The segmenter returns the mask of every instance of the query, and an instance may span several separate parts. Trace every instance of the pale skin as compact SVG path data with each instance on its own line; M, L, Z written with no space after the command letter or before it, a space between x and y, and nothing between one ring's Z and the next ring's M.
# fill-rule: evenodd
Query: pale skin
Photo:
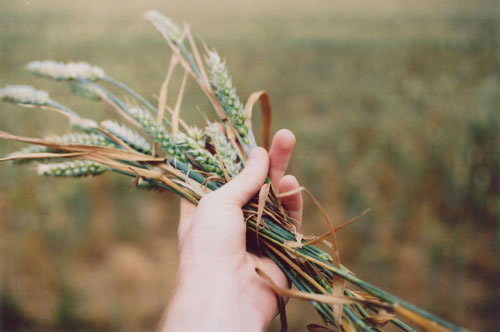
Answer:
M279 130L274 137L268 154L263 148L255 148L250 154L244 170L238 176L218 190L204 197L197 207L186 200L181 200L181 214L178 231L180 260L178 272L176 289L167 309L167 314L162 331L265 331L278 311L276 295L267 282L256 274L255 268L259 267L282 288L288 287L288 282L285 276L275 264L267 257L259 257L246 251L245 235L246 229L241 208L258 192L269 174L273 187L279 192L286 192L298 188L299 184L295 177L285 174L295 143L295 136L289 130ZM302 195L298 193L281 199L292 218L300 222L302 215Z

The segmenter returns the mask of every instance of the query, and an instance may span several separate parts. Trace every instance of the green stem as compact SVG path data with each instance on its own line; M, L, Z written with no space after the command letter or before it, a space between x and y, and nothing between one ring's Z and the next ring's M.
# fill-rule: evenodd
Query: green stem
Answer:
M284 245L282 240L281 240L275 236L270 236L270 232L266 232L266 229L261 229L259 235L276 244L306 259L313 259L322 264L317 264L319 267L326 268L333 272L344 279L361 288L371 294L391 304L396 304L449 329L452 331L459 331L464 332L468 330L455 325L407 302L385 291L365 282L343 269L335 267L328 262L312 257L306 254L299 249L293 249ZM249 220L246 222L255 228L255 224ZM254 230L251 226L249 229Z
M403 322L399 319L397 318L393 318L391 321L391 323L397 326L403 330L409 332L416 332L416 330L411 327Z
M125 112L129 113L128 112L128 108L126 104L120 99L113 94L108 90L101 85L90 80L86 79L78 79L76 80L84 84L90 85L98 89L108 98Z
M277 257L268 249L264 248L266 255L271 258L276 265L284 272L287 277L299 290L307 292L307 288L303 281L300 277L293 274L290 269L284 266L281 260ZM328 311L324 308L324 304L314 301L310 301L313 306L323 318L326 321L334 322L333 316L329 315Z
M128 108L127 104L117 97L112 93L101 85L92 81L85 79L77 79L79 82L90 85L98 89L108 98L114 103L121 109L128 114L129 114ZM164 124L170 126L170 122L165 116L162 120ZM153 113L157 114L156 109L154 109L153 107Z
M81 118L81 116L72 110L65 106L55 101L51 100L47 103L47 105L58 109L59 110L64 112L71 116L79 118Z
M157 113L157 109L143 97L123 83L109 76L105 76L101 79L103 80L118 87L126 92L135 98L142 104L151 111L156 114Z
M376 332L377 330L370 326L360 317L353 312L348 306L344 305L343 308L344 313L357 325L365 331L372 332Z
M336 267L326 262L322 262L321 266L325 267L346 280L359 287L371 294L391 304L396 304L417 314L441 325L453 331L459 331L463 332L468 330L455 325L439 317L401 299L385 291L365 282L344 270ZM305 258L311 258L297 250L297 254Z
M183 43L179 43L176 45L178 45L181 51L186 58L190 65L195 75L198 79L202 80L200 72L191 55Z
M257 145L255 137L253 133L253 130L249 129L248 132L248 137L250 142L251 143L247 144L242 140L240 140L241 143L244 149L246 154L248 155L252 149L256 147Z
M203 175L196 171L192 169L186 164L174 159L168 159L166 162L175 168L182 171L184 173L197 182L208 187L209 189L213 190L217 190L219 187L215 183L211 181L207 181L205 177Z
M346 314L345 316L345 321L346 321L348 325L351 330L352 331L357 332L357 330L354 326L354 325L351 320ZM341 329L345 330L344 328Z
M154 187L161 188L183 197L187 199L193 203L193 204L197 204L197 202L192 200L192 198L188 196L183 193L176 190L160 182L153 179L147 178L143 180L149 183ZM112 171L120 174L135 178L137 177L137 174L117 169L112 169Z

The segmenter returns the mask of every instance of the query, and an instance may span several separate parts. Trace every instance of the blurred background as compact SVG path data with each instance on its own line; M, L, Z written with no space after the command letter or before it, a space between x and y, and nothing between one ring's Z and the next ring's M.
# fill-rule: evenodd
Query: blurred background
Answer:
M500 323L500 165L499 4L496 0L456 1L319 1L278 0L272 1L128 1L0 0L0 84L28 84L50 91L53 98L90 117L100 120L116 116L107 106L72 96L68 85L37 78L22 69L31 60L85 61L100 66L153 101L165 76L170 53L163 39L142 17L145 11L156 8L179 22L189 22L194 33L225 57L242 101L254 90L268 90L274 110L273 131L287 127L297 135L297 148L289 169L323 204L337 225L370 208L372 212L337 235L343 262L361 278L452 321L478 331L493 331ZM129 179L111 174L89 179L38 178L32 165L16 166L0 164L0 331L152 331L158 324L174 285L177 264L176 239L178 200L174 195L137 191ZM0 104L0 129L19 135L38 136L67 133L69 126L58 114ZM188 85L182 116L188 121L202 124L204 113L210 114L210 106L192 80ZM290 331L304 331L306 324L320 321L309 303L290 301L288 308ZM317 211L307 198L303 232L318 234L326 230ZM23 147L14 142L0 142L0 156Z

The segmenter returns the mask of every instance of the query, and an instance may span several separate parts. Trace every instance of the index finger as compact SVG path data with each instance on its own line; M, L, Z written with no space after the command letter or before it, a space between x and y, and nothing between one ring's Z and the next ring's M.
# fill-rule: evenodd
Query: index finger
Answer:
M295 144L296 140L294 134L290 130L284 129L280 129L275 135L273 139L271 147L269 153L270 163L269 170L269 174L273 187L277 190L279 190L279 182L281 178L285 175Z

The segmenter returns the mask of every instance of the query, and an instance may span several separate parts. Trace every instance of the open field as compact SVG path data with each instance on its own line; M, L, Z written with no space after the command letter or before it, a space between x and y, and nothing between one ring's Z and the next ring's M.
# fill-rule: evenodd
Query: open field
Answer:
M153 7L177 20L190 22L192 30L225 56L242 100L255 90L268 90L274 109L273 129L288 128L296 133L298 143L290 171L318 197L337 224L371 208L372 212L338 235L343 263L364 279L472 330L491 331L500 324L500 143L499 10L497 1L425 1L404 3L386 0L366 4L362 1L181 1L56 1L0 0L0 86L25 83L49 90L53 98L98 120L114 116L108 107L70 95L68 86L31 76L22 67L31 60L85 61L99 65L153 101L165 74L169 53L161 38L141 15ZM177 197L136 191L129 180L115 175L80 180L39 178L31 167L0 164L0 330L102 330L145 331L157 326L175 278ZM59 116L2 103L0 107L0 129L22 135L43 136L70 130ZM182 113L186 120L201 123L200 114L211 110L193 82L189 83ZM305 324L319 320L309 304L292 301L288 304L290 331L304 331ZM319 214L306 198L304 233L321 233L324 229ZM17 149L22 145L0 141L0 156Z

